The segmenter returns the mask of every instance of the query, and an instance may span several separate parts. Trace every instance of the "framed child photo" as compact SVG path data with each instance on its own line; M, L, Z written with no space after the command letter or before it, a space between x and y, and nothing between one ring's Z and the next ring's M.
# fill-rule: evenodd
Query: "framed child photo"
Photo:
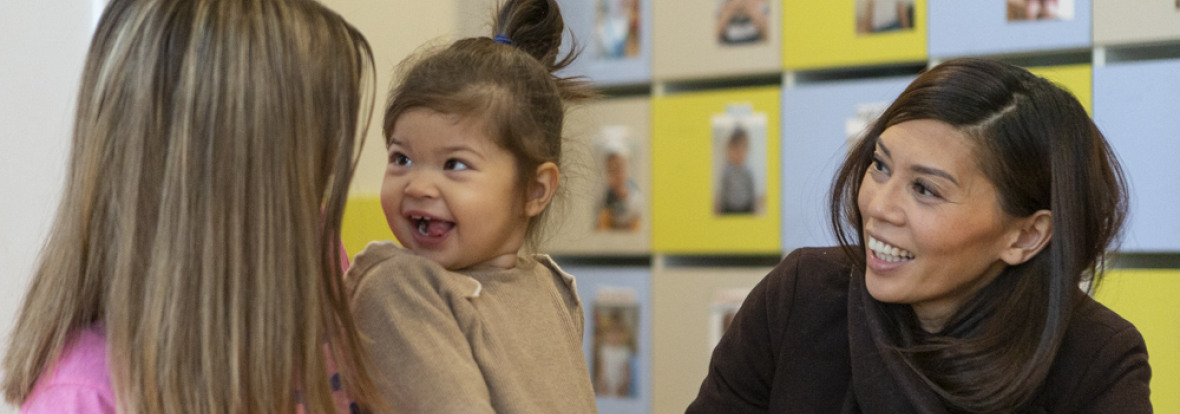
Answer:
M579 48L580 56L562 74L584 76L599 86L615 86L643 84L651 81L652 29L652 0L558 0L568 29L562 44L563 52L569 52L573 46Z
M557 207L561 212L546 244L550 253L565 255L640 255L650 253L651 221L650 99L643 97L605 99L571 110L566 119L566 139L562 170L563 199Z

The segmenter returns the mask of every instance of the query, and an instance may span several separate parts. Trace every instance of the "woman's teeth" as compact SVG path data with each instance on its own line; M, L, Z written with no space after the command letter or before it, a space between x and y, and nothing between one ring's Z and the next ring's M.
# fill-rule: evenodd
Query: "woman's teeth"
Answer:
M868 248L873 251L877 257L887 262L899 262L911 260L915 257L913 254L907 251L888 244L869 236L868 239Z

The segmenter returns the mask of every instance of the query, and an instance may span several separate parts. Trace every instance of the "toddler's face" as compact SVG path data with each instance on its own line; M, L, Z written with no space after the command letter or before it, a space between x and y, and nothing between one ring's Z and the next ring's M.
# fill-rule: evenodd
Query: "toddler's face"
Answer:
M404 112L396 122L388 150L389 157L381 194L382 206L390 228L403 246L452 270L489 267L510 268L515 266L517 253L523 243L529 218L524 211L523 195L518 187L515 157L497 144L483 131L481 120L416 108Z

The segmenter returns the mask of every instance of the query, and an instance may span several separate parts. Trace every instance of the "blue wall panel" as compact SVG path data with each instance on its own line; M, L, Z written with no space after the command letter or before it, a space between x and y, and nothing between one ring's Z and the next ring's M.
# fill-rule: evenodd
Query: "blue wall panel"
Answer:
M598 25L610 19L599 18L600 8L609 3L618 3L613 0L558 0L567 26L565 39L562 46L563 53L568 52L571 45L570 34L574 36L582 55L562 74L586 76L596 84L602 86L610 86L647 83L651 80L652 20L651 0L637 0L640 15L638 35L639 50L637 55L612 58L604 51L602 38L611 36L602 35L608 25Z
M594 309L598 293L607 290L624 290L634 293L639 310L637 344L638 348L637 357L633 366L632 388L636 394L632 398L616 397L597 397L598 413L609 414L649 413L651 409L651 358L652 352L651 329L652 318L651 297L651 276L649 268L623 267L567 267L564 269L575 276L578 291L586 317L583 345L588 364L592 364L594 348L595 316ZM590 373L594 374L594 366L590 365Z
M836 241L830 229L827 204L829 189L833 178L847 151L846 123L857 116L857 106L887 105L892 102L913 79L905 77L809 84L783 89L781 181L782 185L782 250L788 252L800 247L833 245Z
M1091 0L1075 0L1073 18L1069 20L1008 21L1004 1L930 0L928 18L928 53L932 58L1019 53L1059 49L1088 48L1091 44Z
M1094 67L1094 119L1119 157L1130 184L1130 216L1125 229L1125 236L1120 250L1136 252L1180 252L1180 167L1176 166L1180 158L1180 60L1165 60L1117 64Z

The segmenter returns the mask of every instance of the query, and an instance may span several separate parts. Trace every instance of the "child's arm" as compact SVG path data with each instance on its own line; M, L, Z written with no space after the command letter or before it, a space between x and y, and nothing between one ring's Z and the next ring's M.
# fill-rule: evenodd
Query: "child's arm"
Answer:
M493 413L488 389L479 367L475 362L469 343L452 311L451 300L468 300L464 297L449 297L440 279L421 274L430 271L429 267L397 260L386 260L370 268L363 255L356 257L355 270L363 272L353 294L352 303L358 328L370 341L368 345L381 394L397 412L418 412Z

